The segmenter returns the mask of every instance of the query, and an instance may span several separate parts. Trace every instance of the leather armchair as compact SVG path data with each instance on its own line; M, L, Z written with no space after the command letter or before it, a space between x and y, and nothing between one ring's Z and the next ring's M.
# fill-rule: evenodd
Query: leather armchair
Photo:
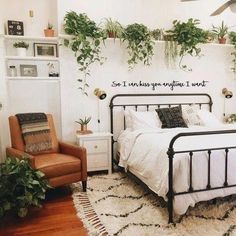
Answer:
M21 133L21 129L16 116L9 116L9 122L12 147L7 147L6 152L7 156L11 157L16 157L20 159L24 158L28 158L33 169L37 169L43 172L48 180L51 186L55 187L69 184L75 182L82 181L83 191L86 191L87 177L87 157L85 148L65 143L58 141L53 121L52 115L48 114L47 117L50 129L50 132L52 140L52 148L51 150L35 153L28 153L24 152L25 148L23 138Z

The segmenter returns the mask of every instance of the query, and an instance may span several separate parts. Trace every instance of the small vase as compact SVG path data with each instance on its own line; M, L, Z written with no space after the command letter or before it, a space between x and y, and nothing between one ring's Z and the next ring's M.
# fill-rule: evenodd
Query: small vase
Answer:
M46 37L54 37L54 30L52 29L44 29L45 38Z
M219 44L225 44L226 42L226 38L218 38Z
M24 57L26 56L26 48L16 48L17 52L17 56Z

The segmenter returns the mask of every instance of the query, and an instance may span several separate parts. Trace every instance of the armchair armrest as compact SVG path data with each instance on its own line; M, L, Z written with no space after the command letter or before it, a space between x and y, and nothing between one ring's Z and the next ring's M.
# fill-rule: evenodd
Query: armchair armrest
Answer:
M81 147L74 145L62 142L59 142L59 146L60 150L61 153L74 156L80 159L81 160L82 170L82 179L84 182L87 178L87 158L86 149L83 147Z
M35 168L35 160L34 156L31 155L22 151L12 148L8 147L6 149L6 155L10 157L15 157L19 159L25 159L23 158L29 159L29 162L32 168Z

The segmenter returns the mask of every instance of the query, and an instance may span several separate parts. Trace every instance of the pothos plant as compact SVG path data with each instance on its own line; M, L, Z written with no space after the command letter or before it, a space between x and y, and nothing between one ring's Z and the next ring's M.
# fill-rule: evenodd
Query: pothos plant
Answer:
M103 65L105 58L100 55L101 51L101 42L106 38L103 31L98 27L97 27L95 22L90 19L86 14L79 14L79 16L76 12L72 11L66 14L64 20L64 27L65 33L73 36L68 39L64 39L64 45L70 48L75 54L76 59L79 66L79 71L83 72L84 78L82 79L77 79L80 83L79 89L81 90L83 94L87 95L87 88L90 86L87 82L87 78L90 74L90 67L92 63L98 62Z
M233 65L233 67L231 68L234 73L236 73L236 32L230 32L229 34L229 38L231 42L234 47L234 52L231 53L232 57L233 55L233 61L232 59Z
M133 23L135 24L128 25L125 29L122 37L123 41L127 41L128 45L127 47L129 56L128 63L130 69L133 69L136 64L141 61L142 62L146 65L150 65L153 54L154 55L153 51L153 47L154 43L152 40L150 33L147 27L142 24Z
M198 45L201 43L206 43L207 41L207 35L206 31L198 27L197 27L200 23L199 19L194 19L190 18L187 22L183 22L177 21L178 20L173 21L173 29L169 31L173 35L173 39L180 45L179 57L180 55L179 67L185 71L189 71L193 70L189 68L185 65L182 65L182 61L184 56L188 54L192 56L200 57L201 55L201 49Z

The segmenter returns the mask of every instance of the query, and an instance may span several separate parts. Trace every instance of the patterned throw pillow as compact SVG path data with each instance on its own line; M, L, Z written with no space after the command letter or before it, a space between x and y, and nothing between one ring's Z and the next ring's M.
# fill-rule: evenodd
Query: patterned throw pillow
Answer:
M176 106L178 107L164 108L156 109L156 111L162 123L162 128L170 128L183 127L187 127L187 126L182 116L182 111L180 106Z
M199 108L197 106L193 105L189 106L188 104L187 106L183 107L182 111L183 115L182 115L185 122L188 126L191 125L195 125L199 126L203 125L203 123L199 115L198 114Z

